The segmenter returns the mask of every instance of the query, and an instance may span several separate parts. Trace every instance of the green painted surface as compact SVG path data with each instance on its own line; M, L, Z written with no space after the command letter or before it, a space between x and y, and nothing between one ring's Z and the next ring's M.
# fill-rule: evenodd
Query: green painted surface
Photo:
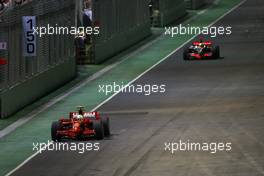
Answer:
M50 139L50 125L52 121L56 120L63 115L65 116L77 105L85 105L87 109L91 109L107 98L107 96L98 93L98 84L104 84L111 83L114 81L127 83L141 73L174 50L192 36L177 36L177 38L171 38L167 36L162 36L162 39L154 43L149 47L123 62L103 76L87 85L82 88L65 99L59 102L44 112L39 114L35 119L33 119L28 123L20 127L15 131L0 140L0 144L1 148L0 153L1 158L0 161L0 175L6 173L15 167L31 154L33 153L32 148L32 142L42 142ZM188 23L192 25L206 26L222 15L235 5L241 1L239 0L235 0L231 2L230 0L222 0L218 6L210 8L206 13L202 14L200 18L197 18L193 21Z

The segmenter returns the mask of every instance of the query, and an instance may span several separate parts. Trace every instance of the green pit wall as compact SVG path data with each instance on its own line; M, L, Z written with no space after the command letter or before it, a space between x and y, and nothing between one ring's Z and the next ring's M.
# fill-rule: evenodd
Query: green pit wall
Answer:
M111 0L113 1L105 0L101 0L99 1L93 1L94 20L99 23L100 27L100 35L94 38L94 50L93 63L98 64L121 51L136 43L151 34L150 25L150 17L149 12L148 1L142 0Z
M165 26L174 21L182 17L186 14L186 6L184 0L159 0L159 8L161 20L161 26Z
M70 27L75 26L75 2L71 0L39 0L37 1L33 1L21 6L12 8L4 13L2 17L4 22L0 23L0 42L1 38L8 43L8 50L0 53L0 57L4 57L8 60L8 64L4 68L0 70L1 75L0 84L0 118L7 117L29 104L69 81L76 75L76 65L74 57L75 53L74 39L75 35L46 35L40 36L36 35L36 56L30 57L24 57L23 54L22 40L24 32L23 33L22 16L36 16L36 27L47 27L47 25L54 26Z
M0 93L0 114L1 118L6 117L12 114L29 104L52 91L57 88L63 85L67 82L75 77L76 71L75 61L73 58L67 60L63 63L52 68L34 77L11 88Z
M197 9L198 9L203 6L207 3L206 0L185 0L187 8L190 9L194 10Z

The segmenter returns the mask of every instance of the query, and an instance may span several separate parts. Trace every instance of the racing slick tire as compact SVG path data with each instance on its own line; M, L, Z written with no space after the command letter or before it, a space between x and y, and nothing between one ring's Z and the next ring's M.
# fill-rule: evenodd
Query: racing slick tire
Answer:
M110 127L109 118L107 117L102 117L102 121L104 130L104 136L105 136L109 137L110 135Z
M101 120L97 120L93 122L93 126L95 133L95 138L99 140L102 140L104 137L104 129L103 124Z
M189 49L187 48L185 48L183 54L183 59L186 60L190 60L189 55L188 57L189 53Z
M60 124L57 120L56 122L53 122L51 128L51 134L52 140L56 142L57 140L58 142L61 141L61 136L57 134L57 132L60 128Z
M5 7L4 4L0 3L0 13L3 9L4 10Z
M215 46L213 49L213 59L216 59L220 58L220 47L219 46Z

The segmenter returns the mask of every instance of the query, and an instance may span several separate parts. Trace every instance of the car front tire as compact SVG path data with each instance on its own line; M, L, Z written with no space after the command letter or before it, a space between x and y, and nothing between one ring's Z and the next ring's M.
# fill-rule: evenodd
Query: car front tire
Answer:
M101 120L97 120L93 122L93 125L95 133L95 138L99 140L102 140L104 137L104 131L103 124Z
M60 128L60 123L56 121L57 122L53 122L51 128L51 136L52 140L56 142L57 140L58 142L62 139L61 138L57 133L57 132Z
M183 59L186 60L190 60L189 55L189 50L190 49L186 48L183 53Z
M110 136L110 125L109 118L107 117L103 117L102 120L104 131L104 135L108 137Z
M213 58L216 59L220 58L220 48L221 47L217 46L213 48Z

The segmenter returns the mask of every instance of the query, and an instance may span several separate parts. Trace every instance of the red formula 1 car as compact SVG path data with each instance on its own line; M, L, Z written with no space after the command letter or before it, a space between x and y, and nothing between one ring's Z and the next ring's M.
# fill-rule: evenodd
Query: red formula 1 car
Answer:
M218 59L220 56L220 50L219 46L213 46L212 42L208 41L205 42L201 40L202 41L197 42L193 42L191 46L185 49L183 55L184 60L207 59Z
M59 120L52 123L51 130L51 136L53 141L60 141L63 139L77 139L77 140L86 138L90 137L94 137L99 140L103 139L106 136L110 136L110 133L109 118L105 116L106 117L101 117L98 112L85 112L83 111L83 107L78 107L78 112L71 112L69 113L69 117L68 119L62 118Z

